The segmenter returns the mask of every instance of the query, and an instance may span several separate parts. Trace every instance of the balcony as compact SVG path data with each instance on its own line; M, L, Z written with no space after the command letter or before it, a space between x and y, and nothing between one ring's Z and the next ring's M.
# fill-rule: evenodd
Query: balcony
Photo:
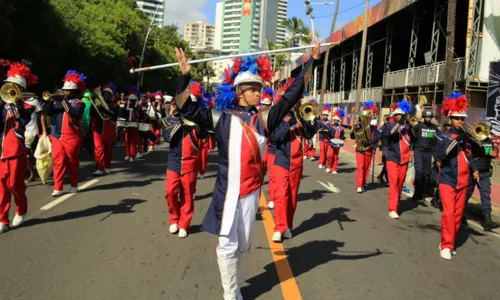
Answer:
M444 83L445 71L445 61L429 65L412 68L388 73L384 74L384 88L389 89L420 86L433 85L439 83ZM465 81L466 75L465 76L466 67L465 58L461 58L454 61L454 73L453 75L454 81L458 82Z
M356 97L356 91L343 91L339 92L325 94L325 100L324 98L325 103L335 104L350 103L355 103ZM361 90L361 103L371 100L379 104L382 100L383 90L381 86L376 88L364 89ZM311 92L307 98L312 99L314 93ZM320 95L320 91L317 91L317 100L319 100Z

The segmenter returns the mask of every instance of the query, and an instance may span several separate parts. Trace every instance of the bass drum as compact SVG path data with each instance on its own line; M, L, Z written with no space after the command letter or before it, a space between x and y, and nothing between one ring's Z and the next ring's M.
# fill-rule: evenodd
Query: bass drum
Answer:
M330 139L329 141L329 145L333 147L343 147L344 145L344 141L340 139Z
M138 127L139 131L144 132L146 132L151 131L152 125L149 123L139 123Z
M116 122L116 126L118 129L122 129L126 128L126 123L127 123L125 119L118 119Z

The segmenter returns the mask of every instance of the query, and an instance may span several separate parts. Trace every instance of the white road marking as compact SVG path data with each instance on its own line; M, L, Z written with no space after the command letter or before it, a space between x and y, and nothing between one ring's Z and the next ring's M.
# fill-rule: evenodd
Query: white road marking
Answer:
M318 180L316 181L319 183L328 190L334 193L340 193L340 189L335 187L331 182L328 182L328 184L326 184Z
M63 202L69 198L75 195L75 193L67 193L54 200L51 202L40 208L40 210L45 211L49 210L50 209ZM98 179L94 179L85 183L78 187L79 191L81 191L85 189L98 182L100 180Z

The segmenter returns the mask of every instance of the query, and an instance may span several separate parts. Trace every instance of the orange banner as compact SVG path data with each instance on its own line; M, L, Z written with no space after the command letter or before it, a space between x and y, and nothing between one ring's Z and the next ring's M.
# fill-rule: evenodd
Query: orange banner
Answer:
M243 0L243 4L242 15L245 16L251 16L252 7L251 0Z

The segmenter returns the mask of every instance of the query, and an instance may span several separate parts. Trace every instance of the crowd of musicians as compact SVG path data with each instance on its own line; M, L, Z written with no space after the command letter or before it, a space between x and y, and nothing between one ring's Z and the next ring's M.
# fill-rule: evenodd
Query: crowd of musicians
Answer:
M338 174L340 150L346 138L345 129L350 128L350 138L356 141L356 193L365 192L374 153L379 146L382 150L384 167L377 179L389 182L388 211L390 218L399 219L398 206L410 160L414 161L416 171L414 201L420 201L426 193L433 163L439 170L437 193L430 193L442 203L440 256L447 260L456 253L454 245L466 202L476 185L480 187L485 229L491 230L490 175L491 159L496 156L489 138L480 137L464 125L468 103L465 96L455 93L445 98L441 114L448 120L447 127L440 131L432 121L435 116L431 110L424 110L420 122L410 121L412 106L405 100L393 104L390 114L384 116L383 122L377 122L378 110L372 101L367 101L356 115L353 128L341 124L345 117L344 111L326 104L319 108L317 102L305 100L304 92L310 73L320 56L319 45L315 44L312 55L295 78L291 78L277 91L267 87L273 76L269 60L265 57L238 58L224 74L224 80L212 96L200 84L191 80L191 67L182 49L176 49L180 72L175 99L160 92L142 94L135 86L120 94L111 82L86 93L85 75L74 71L67 71L61 91L45 95L43 104L26 91L37 79L26 65L15 63L11 64L2 94L0 181L0 232L20 225L25 219L27 205L25 177L34 136L50 135L54 164L54 197L64 193L63 183L66 170L70 175L70 193L78 192L79 153L86 133L93 138L96 167L95 176L111 173L112 146L120 132L124 132L126 160L132 162L154 148L162 137L168 144L169 150L165 183L170 232L182 238L187 237L194 210L193 199L198 179L206 172L208 152L218 146L218 169L211 203L203 220L202 229L218 236L217 257L225 299L241 299L240 287L244 253L250 249L252 234L264 177L269 172L269 208L274 210L275 227L272 241L279 243L292 236L294 215L297 208L297 198L305 160L314 161L319 147L318 167L330 174ZM12 193L17 211L11 223L8 218ZM85 129L85 119L90 121L89 130ZM35 132L30 130L32 124L38 125Z

